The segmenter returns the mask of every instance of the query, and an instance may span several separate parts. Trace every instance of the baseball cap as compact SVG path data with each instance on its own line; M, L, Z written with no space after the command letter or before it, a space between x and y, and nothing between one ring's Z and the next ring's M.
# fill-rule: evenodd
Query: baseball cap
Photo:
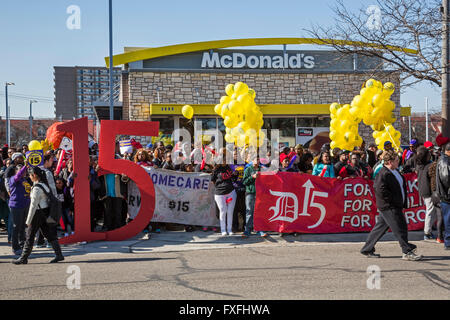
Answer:
M14 161L18 158L21 157L23 158L23 154L21 153L15 152L17 153L15 153L11 156L11 160Z
M428 148L432 148L433 147L433 143L429 141L427 141L424 143L424 147Z
M410 145L416 145L418 143L416 139L412 139L410 142Z
M280 162L283 162L285 160L283 159L289 158L287 157L289 156L284 153L283 152L280 156Z
M148 143L146 147L148 148L152 148L153 146L152 142L151 144L150 142L149 145Z
M378 157L385 151L381 150L377 150L376 153L376 157Z
M391 144L391 145L393 144L389 141L385 141L384 146L388 146L386 145Z

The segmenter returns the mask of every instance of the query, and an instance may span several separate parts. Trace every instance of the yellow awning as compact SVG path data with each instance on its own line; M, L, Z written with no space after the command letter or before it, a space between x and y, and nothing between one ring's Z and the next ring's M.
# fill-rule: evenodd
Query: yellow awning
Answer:
M329 114L329 104L262 104L258 105L264 115L289 115L293 116L298 115L325 115ZM182 116L182 108L185 104L150 104L150 116L167 115L173 115ZM214 111L215 105L209 104L191 104L194 110L194 116L206 116L204 115L218 116ZM148 107L148 105L143 104L142 108Z

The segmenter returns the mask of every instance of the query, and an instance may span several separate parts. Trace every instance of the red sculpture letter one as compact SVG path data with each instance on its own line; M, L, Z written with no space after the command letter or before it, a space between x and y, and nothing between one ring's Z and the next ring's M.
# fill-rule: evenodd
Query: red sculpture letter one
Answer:
M126 240L141 232L150 221L153 215L155 204L155 193L152 180L145 170L138 165L128 160L115 159L115 139L117 135L158 136L159 122L125 121L107 120L101 122L101 133L99 147L99 175L106 174L125 174L137 184L141 194L141 206L137 216L133 221L125 226L112 231L104 232L91 232L90 219L90 188L88 177L89 173L88 136L88 122L86 117L59 125L57 130L73 132L73 163L75 179L74 189L75 211L75 233L59 240L61 244L66 244L87 241L105 240L116 241Z

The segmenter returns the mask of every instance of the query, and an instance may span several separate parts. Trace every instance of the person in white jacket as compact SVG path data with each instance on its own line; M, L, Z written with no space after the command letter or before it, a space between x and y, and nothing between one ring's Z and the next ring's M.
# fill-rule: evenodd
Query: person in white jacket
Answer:
M49 262L54 263L64 260L58 240L55 228L50 228L47 223L46 220L49 213L48 202L48 198L44 192L51 193L50 188L44 183L45 179L45 172L38 167L30 167L29 170L30 177L33 182L33 185L30 196L31 200L26 223L28 227L26 235L26 239L22 254L20 258L12 261L15 265L22 264L27 264L29 255L30 255L32 250L36 233L40 229L45 237L51 245L55 252L56 257Z

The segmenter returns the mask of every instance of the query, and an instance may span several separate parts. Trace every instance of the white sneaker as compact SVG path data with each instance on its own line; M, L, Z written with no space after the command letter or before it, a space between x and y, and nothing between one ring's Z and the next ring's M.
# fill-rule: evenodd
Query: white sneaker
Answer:
M235 234L233 232L229 232L229 233L227 234L231 236Z
M414 252L416 251L414 250L406 254L403 254L402 259L405 260L414 261L418 261L423 259L423 257L422 255L418 255Z
M221 234L222 236L226 236L228 234L226 232L222 232Z

